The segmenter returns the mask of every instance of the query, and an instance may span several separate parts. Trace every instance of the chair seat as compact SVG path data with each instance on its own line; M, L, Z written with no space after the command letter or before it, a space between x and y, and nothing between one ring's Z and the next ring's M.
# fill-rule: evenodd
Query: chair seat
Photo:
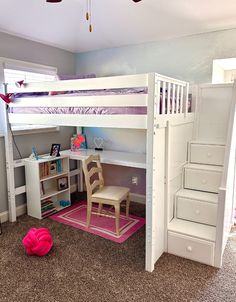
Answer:
M102 199L119 201L126 197L127 193L130 191L129 188L117 186L105 186L103 187L94 193L92 194L92 198L97 198Z

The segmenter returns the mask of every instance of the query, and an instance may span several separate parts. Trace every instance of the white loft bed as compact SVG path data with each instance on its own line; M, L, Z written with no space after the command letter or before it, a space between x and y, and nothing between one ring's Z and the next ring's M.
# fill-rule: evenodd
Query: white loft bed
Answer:
M146 129L146 221L146 270L152 271L157 260L167 248L167 224L168 200L173 197L173 192L180 188L176 184L176 179L182 179L182 167L186 162L186 154L187 142L192 139L194 114L189 111L188 97L189 93L189 87L188 83L154 73L131 75L78 80L72 80L26 84L24 87L15 89L14 93L48 92L75 90L93 90L139 88L144 86L146 93L139 94L99 95L93 96L63 95L20 98L10 104L8 117L10 123L54 125L71 126ZM142 108L147 111L141 114L108 114L93 114L75 113L71 114L65 113L64 108L73 108L78 107L123 107ZM16 220L14 192L14 168L10 169L7 164L10 220ZM56 113L48 112L40 112L36 110L44 108L56 107L60 109ZM11 134L6 127L5 135L8 147L11 151ZM13 162L12 152L6 153L8 163ZM35 110L29 111L32 106Z

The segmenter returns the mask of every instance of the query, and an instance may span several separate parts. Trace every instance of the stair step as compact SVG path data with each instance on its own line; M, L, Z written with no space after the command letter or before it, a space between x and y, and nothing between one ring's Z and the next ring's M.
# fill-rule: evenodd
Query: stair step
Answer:
M214 193L218 193L221 181L222 173L223 168L219 166L214 166L198 164L186 164L184 167L184 188L187 189L207 192Z
M192 163L211 165L223 166L224 162L225 146L221 144L215 144L207 142L208 143L192 142L191 142L189 146L189 161Z
M203 170L217 172L221 172L223 171L223 167L219 166L210 165L202 164L188 163L183 167L185 168L199 170Z
M216 227L198 223L188 221L180 219L175 218L169 223L168 230L169 231L170 231L184 235L206 240L210 241L215 242L216 234Z
M216 193L212 193L200 191L185 189L181 189L176 193L176 197L180 197L185 198L196 200L203 201L216 204L218 203L218 194Z
M190 141L190 144L197 144L212 145L218 145L225 146L225 142L223 141Z

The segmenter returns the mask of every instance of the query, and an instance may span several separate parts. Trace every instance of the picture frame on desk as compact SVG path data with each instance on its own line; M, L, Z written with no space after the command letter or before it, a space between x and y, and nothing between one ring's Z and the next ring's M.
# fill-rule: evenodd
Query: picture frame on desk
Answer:
M60 156L60 144L52 144L50 154L50 156L55 156L56 157Z
M57 179L57 185L58 191L60 191L64 190L68 188L68 177L66 176L62 177Z

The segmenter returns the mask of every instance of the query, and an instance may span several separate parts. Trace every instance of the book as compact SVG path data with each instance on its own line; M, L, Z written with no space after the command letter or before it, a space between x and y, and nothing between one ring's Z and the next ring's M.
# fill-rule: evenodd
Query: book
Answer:
M57 169L58 174L59 173L63 171L62 170L61 159L60 159L56 161Z
M42 181L40 187L40 193L42 197L45 193L44 184Z

